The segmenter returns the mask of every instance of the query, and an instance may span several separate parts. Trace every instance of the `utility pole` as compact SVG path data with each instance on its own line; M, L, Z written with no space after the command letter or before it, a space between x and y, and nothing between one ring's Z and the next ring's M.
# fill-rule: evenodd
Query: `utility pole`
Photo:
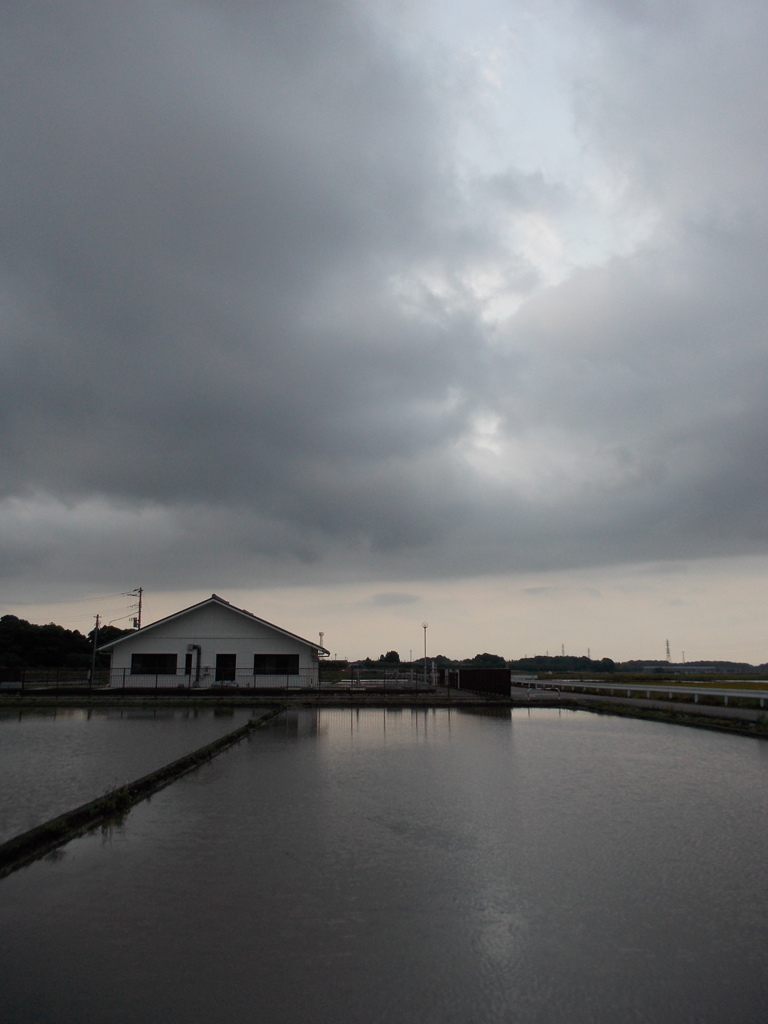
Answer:
M137 605L129 606L129 617L134 628L138 630L141 629L142 611L142 604L143 588L139 587L125 594L124 596L137 598ZM135 610L136 614L132 615Z
M95 673L96 663L96 657L98 642L98 638L100 622L100 617L97 612L95 619L95 627L93 633L93 643L91 669L89 683L90 687L92 687Z
M667 662L671 662L670 643L668 639L666 641L666 658Z

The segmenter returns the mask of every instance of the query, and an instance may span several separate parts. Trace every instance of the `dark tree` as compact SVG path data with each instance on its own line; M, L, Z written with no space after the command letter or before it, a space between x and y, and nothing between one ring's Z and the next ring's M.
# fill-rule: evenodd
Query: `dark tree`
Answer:
M100 628L98 635L98 646L100 647L117 639L128 634L135 632L133 629L124 629L109 625ZM93 629L87 635L88 642L93 644Z
M8 669L27 668L84 668L89 665L92 651L87 638L77 631L70 631L52 623L45 625L36 625L12 615L7 615L0 617L0 667Z
M12 615L5 615L0 618L0 669L86 669L90 667L93 654L93 630L86 637L78 631L70 631L56 624L36 625ZM100 646L132 631L109 626L99 631L98 642ZM109 662L109 655L98 655L97 667L106 667Z
M501 656L485 652L477 655L466 664L479 668L505 668L507 664L506 660Z

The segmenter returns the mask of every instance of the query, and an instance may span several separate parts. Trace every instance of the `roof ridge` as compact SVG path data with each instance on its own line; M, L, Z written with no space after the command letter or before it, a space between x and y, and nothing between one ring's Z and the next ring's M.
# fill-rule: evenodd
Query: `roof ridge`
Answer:
M234 605L214 592L210 597L162 618L126 635L101 646L98 650L104 650L111 648L132 637L161 625L213 602L217 603L284 635L292 638L311 648L328 653L324 647L317 643L306 639L247 610Z

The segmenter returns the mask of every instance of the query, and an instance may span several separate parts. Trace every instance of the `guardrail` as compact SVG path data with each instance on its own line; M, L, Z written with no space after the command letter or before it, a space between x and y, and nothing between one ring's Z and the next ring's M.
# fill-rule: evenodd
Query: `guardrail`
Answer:
M743 706L764 708L768 699L768 691L729 689L718 688L709 686L699 688L688 686L676 688L668 686L586 682L575 683L562 680L555 681L531 680L526 683L526 689L548 690L560 693L568 692L599 696L605 695L639 699L653 699L695 704L709 704L721 706Z

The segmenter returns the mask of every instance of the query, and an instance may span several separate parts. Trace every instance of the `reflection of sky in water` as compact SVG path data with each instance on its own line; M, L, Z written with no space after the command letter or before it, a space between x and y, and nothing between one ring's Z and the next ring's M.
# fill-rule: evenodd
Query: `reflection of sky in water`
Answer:
M0 711L0 842L153 770L187 753L244 723L252 715L249 708L221 715L211 710L161 709L75 709Z
M540 708L489 715L450 711L305 710L295 710L134 809L120 829L71 842L58 862L40 862L5 879L0 914L0 1018L19 1024L54 1020L174 1023L232 1020L336 1022L610 1024L628 1021L662 1021L667 1024L762 1022L768 989L763 963L768 947L768 897L756 882L768 869L766 749L759 741L673 726Z

